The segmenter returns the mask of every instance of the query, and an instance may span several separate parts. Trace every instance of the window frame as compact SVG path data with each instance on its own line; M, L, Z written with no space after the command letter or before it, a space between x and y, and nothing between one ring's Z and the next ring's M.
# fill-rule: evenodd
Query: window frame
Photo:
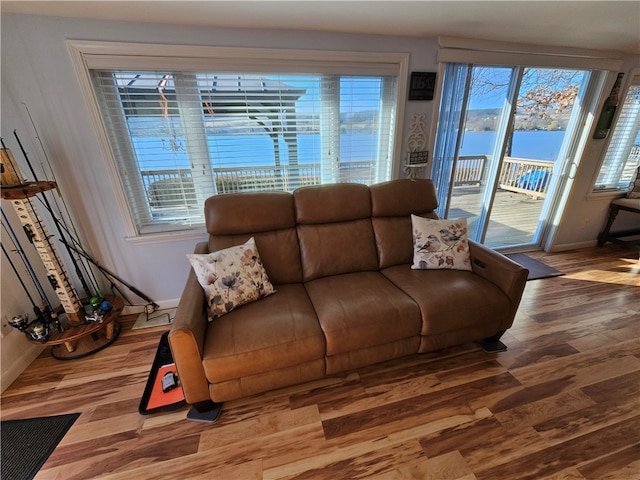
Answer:
M618 144L614 145L612 141L616 139L616 129L618 128L621 114L624 104L632 86L640 87L640 68L635 68L628 74L628 78L624 82L623 87L619 93L618 100L619 101L606 143L602 150L599 161L592 180L589 196L600 198L605 197L618 197L625 194L628 190L632 177L625 186L619 185L616 187L597 187L599 177L610 149L614 148L618 149L622 146ZM612 73L609 88L603 91L603 105L599 105L599 111L601 111L608 95L604 92L610 91L617 75ZM626 157L625 163L630 158Z
M128 201L127 190L118 171L116 159L102 117L90 74L90 69L137 69L181 71L215 70L258 72L262 70L299 74L301 70L311 73L349 75L397 75L397 96L395 108L396 113L393 125L393 150L391 154L391 177L395 178L399 173L401 165L402 136L409 67L409 54L394 52L369 52L256 48L150 44L75 40L68 40L67 44L86 105L90 115L115 193L115 200L123 218L126 230L124 238L136 242L171 240L202 233L201 223L166 232L139 232L136 225L135 216Z

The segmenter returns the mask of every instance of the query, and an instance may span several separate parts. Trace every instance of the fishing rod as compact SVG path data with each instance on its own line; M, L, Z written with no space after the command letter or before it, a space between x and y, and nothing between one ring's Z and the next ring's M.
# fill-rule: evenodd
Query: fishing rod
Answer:
M113 281L114 279L124 285L135 294L149 303L145 309L146 313L151 313L160 307L148 296L118 276L101 265L91 257L91 256L74 237L70 233L67 228L63 226L69 235L69 237L74 244L68 243L66 239L61 239L61 242L65 243L66 246L74 251L82 258L92 264L106 277L111 281L111 288L118 291L123 298L131 305L134 305L132 301L118 288ZM56 214L48 210L52 216Z
M52 189L56 184L45 181L25 182L15 161L9 149L2 144L2 161L10 166L12 172L3 172L6 176L11 177L10 173L15 173L15 178L2 178L6 183L2 189L2 197L10 200L25 233L40 257L47 273L47 278L61 302L70 324L79 325L85 323L81 302L76 291L73 287L55 246L52 241L30 198L42 192Z
M78 269L78 264L73 252L79 255L82 259L86 260L92 264L112 282L110 287L119 291L129 304L134 305L117 287L113 281L114 279L127 287L132 292L149 303L145 307L145 312L151 313L160 307L149 297L133 286L99 264L87 253L79 242L57 218L51 206L46 197L44 197L44 206L51 215L60 234L60 240L65 246L76 267L76 270L83 281L86 290L88 288ZM14 134L33 176L38 180L29 158L15 130ZM80 250L70 243L62 230L65 229L70 239L80 246Z
M4 245L0 244L1 248L14 272L18 280L31 303L34 310L40 312L40 307L36 304L27 287L21 277L17 269L11 259L4 246Z
M52 312L53 308L47 297L41 284L38 279L36 274L25 252L21 247L19 240L8 219L3 209L0 209L4 221L3 226L10 235L10 238L16 250L19 254L35 286L42 301L46 304L49 311Z
M7 259L24 291L29 299L36 317L33 321L29 322L28 318L28 314L15 316L7 323L13 327L24 333L28 333L30 326L39 320L44 324L44 319L40 307L36 304L27 287L21 277L18 271L7 252L3 244L1 245L3 253Z
M79 250L71 244L65 243L67 247L73 250L97 267L106 277L112 281L111 287L117 289L117 287L113 282L114 279L125 286L136 295L149 303L145 308L146 313L151 313L159 308L159 305L153 301L150 297L145 294L132 285L125 281L114 273L101 265L85 252ZM122 292L118 289L123 297L125 298L130 305L134 305ZM66 242L66 239L61 241Z
M41 299L42 303L46 308L45 312L37 305L20 275L3 244L2 249L8 261L31 303L35 314L35 318L32 322L28 322L20 317L14 319L8 323L23 332L29 333L33 339L40 341L46 340L50 331L50 324L53 320L58 331L62 333L62 326L56 312L47 297L42 286L37 277L29 260L24 251L21 247L18 239L9 222L3 209L2 216L4 221L3 226L8 233L13 244L27 270L30 277ZM28 328L36 323L40 323L43 328L39 333L34 332L32 333L27 332Z
M64 197L61 191L54 172L49 158L43 144L38 130L28 107L26 103L22 102L24 106L34 131L44 157L48 166L52 179L56 185L55 189L64 207L66 213L66 217L71 225L74 233L73 236L69 231L65 217L54 195L54 203L55 203L66 231L79 247L82 251L86 251L83 246L75 224L71 215ZM91 278L93 287L95 288L99 298L104 298L104 296L90 263L85 269ZM48 180L48 176L44 166L41 162L42 169L46 180Z
M46 317L31 295L28 289L11 258L3 245L1 245L4 254L29 300L32 306L35 317L30 323L27 315L22 316L18 315L8 322L11 326L39 341L43 341L47 339L50 329L50 324L53 320L59 332L62 332L62 326L55 312L51 310ZM33 328L29 328L39 324L43 329Z
M71 250L67 247L67 251L75 268L76 273L87 295L92 297L92 293L74 255ZM16 130L13 131L14 135L30 170L36 182L39 180L34 170L27 153L22 144ZM64 235L60 227L58 219L54 216L53 221L58 231L61 241L64 239ZM43 193L42 197L46 205L49 212L53 211L46 196ZM47 243L51 246L51 245L48 235L46 238ZM37 219L41 227L42 227L39 217ZM67 242L62 241L66 247ZM27 197L27 202L31 203ZM61 260L59 264L62 264Z

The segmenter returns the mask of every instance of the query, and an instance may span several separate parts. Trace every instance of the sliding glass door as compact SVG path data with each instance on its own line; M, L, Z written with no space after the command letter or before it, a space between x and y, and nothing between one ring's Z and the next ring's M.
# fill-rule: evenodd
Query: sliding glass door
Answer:
M455 121L439 123L434 158L434 177L440 190L441 202L440 215L450 218L467 218L470 238L495 248L509 248L542 244L546 226L558 207L555 196L563 187L569 158L575 153L576 139L582 131L584 111L580 107L590 76L588 71L551 68L504 67L448 64L444 82L455 73L466 81L457 80L458 90L456 100L447 102L444 96L440 111ZM443 168L448 159L451 168Z

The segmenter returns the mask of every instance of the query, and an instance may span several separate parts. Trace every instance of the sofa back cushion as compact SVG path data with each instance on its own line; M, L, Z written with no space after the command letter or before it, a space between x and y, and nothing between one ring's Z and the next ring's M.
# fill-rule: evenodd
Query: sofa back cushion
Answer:
M368 186L359 184L333 184L300 188L293 192L303 274L303 281L307 281L331 275L374 270L378 270L378 262L374 236L371 221L371 200Z
M295 226L295 214L292 194L285 192L256 192L252 193L224 194L208 198L205 203L205 216L206 228L209 235L208 245L211 252L245 243L249 238L254 237L257 248L270 281L275 284L302 282L302 270Z
M411 264L413 259L413 241L411 217L412 214L428 218L438 219L438 215L434 212L438 205L436 193L433 181L426 179L398 179L370 186L372 213L372 221L379 260L379 269L402 264Z

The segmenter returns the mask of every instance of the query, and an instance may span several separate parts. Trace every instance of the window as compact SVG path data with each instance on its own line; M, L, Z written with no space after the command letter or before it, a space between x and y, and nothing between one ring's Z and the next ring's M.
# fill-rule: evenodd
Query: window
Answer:
M266 50L267 59L259 50L210 48L208 59L169 55L157 63L155 56L139 57L140 62L134 62L130 55L81 54L100 118L100 125L105 135L132 222L134 235L189 229L203 222L203 201L211 195L243 191L278 190L291 191L300 186L326 183L355 182L370 184L391 179L399 141L395 142L401 81L406 75L405 55L374 60L372 55L338 53L338 60L328 53Z
M640 164L640 73L636 73L631 80L627 93L622 100L620 110L604 159L594 186L594 191L627 190L636 169Z

